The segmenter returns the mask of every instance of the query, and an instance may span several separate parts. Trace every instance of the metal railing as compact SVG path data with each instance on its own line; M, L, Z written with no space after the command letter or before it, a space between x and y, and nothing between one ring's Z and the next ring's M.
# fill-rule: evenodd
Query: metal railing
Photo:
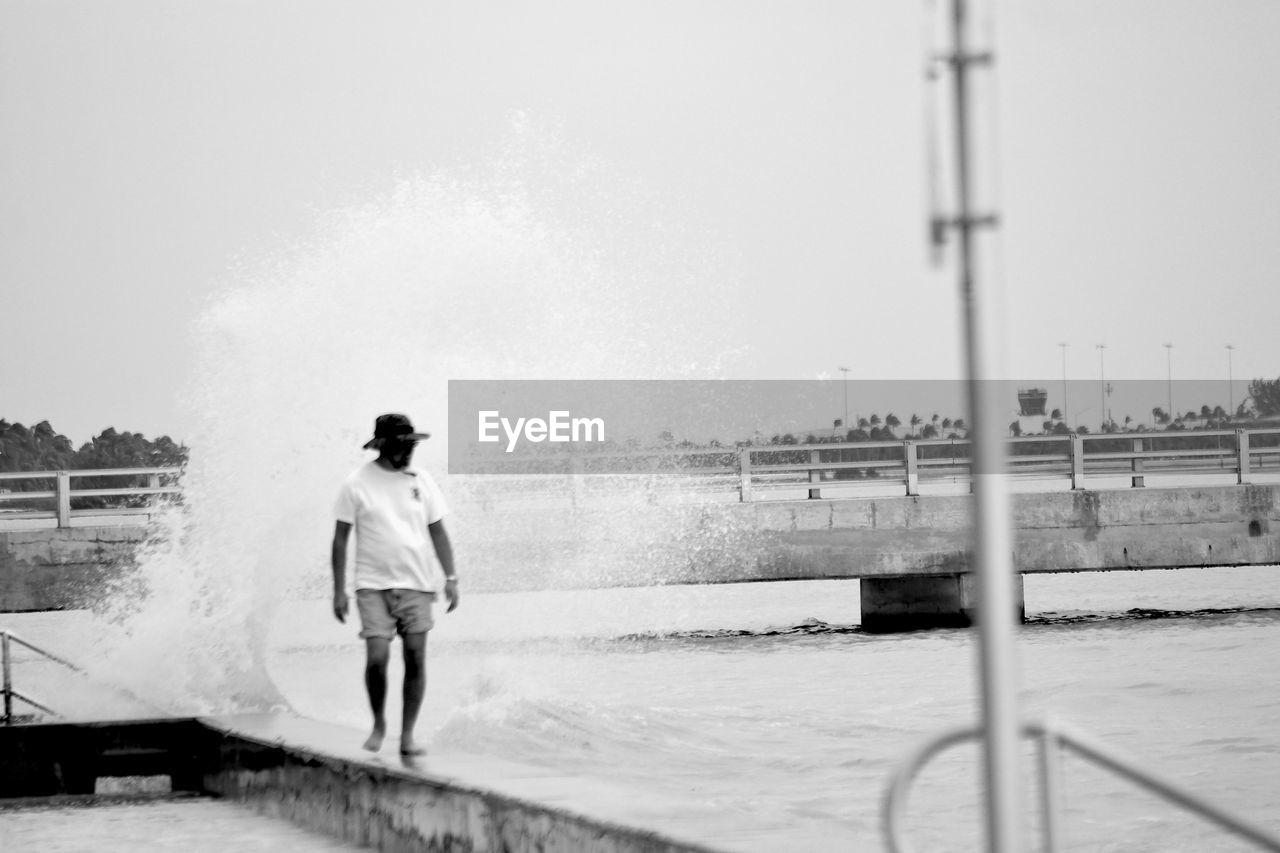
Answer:
M906 497L920 494L922 485L971 483L971 443L967 438L757 446L537 454L514 460L490 459L476 465L475 472L504 478L503 489L540 495L562 489L575 503L588 497L593 488L608 489L620 483L641 487L724 494L734 492L744 503L784 491L798 492L811 499L852 494L869 486L899 488ZM1060 480L1072 488L1150 486L1149 478L1215 475L1243 485L1280 474L1280 428L1166 432L1047 435L1007 438L1008 473L1016 480Z
M57 715L55 711L45 704L28 695L24 695L13 688L12 679L12 644L16 643L51 661L62 665L76 672L84 672L80 667L25 640L8 630L0 629L0 668L3 680L3 717L0 721L5 726L11 725L20 718L13 711L14 699L48 714Z
M181 491L178 481L182 469L174 467L135 468L0 473L0 520L56 519L58 527L69 527L73 518L112 516L147 516L157 511L163 500L179 496ZM81 487L73 481L93 478L97 482Z
M524 491L539 498L560 490L575 504L589 500L591 490L633 485L652 490L671 488L695 494L735 495L745 503L785 491L798 492L810 499L854 494L869 486L898 489L911 497L932 484L968 484L971 478L971 446L968 438L884 441L548 454L486 464L481 470L501 478L503 490L516 497ZM1263 477L1280 477L1280 428L1033 436L1007 439L1008 470L1015 480L1061 480L1075 490L1121 480L1131 487L1146 487L1151 477L1216 475L1244 485ZM0 519L56 519L59 527L71 526L72 519L99 516L150 516L165 499L181 496L178 467L0 473ZM127 481L124 485L80 487L74 481L85 478L115 478Z
M1138 763L1084 732L1060 721L1025 721L1020 728L1024 736L1038 739L1041 822L1043 847L1046 853L1059 853L1061 842L1060 814L1062 797L1059 788L1059 747L1067 748L1086 759L1188 811L1195 813L1216 826L1264 849L1280 853L1280 837L1239 816L1140 767ZM953 746L982 737L982 729L973 727L958 727L939 734L924 744L900 766L891 778L882 803L882 819L887 848L892 853L910 853L911 847L902 839L900 829L911 784L932 758Z

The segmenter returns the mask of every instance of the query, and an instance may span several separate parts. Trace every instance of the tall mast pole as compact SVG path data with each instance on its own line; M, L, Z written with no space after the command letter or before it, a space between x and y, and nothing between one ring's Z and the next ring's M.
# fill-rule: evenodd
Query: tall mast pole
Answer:
M974 560L977 570L978 671L980 675L987 840L991 853L1012 853L1018 849L1021 822L1016 659L1016 614L1008 490L1006 479L1000 393L1005 384L997 381L1003 331L990 287L979 281L978 244L994 242L995 215L975 210L970 75L974 68L989 67L994 57L988 52L973 52L970 46L971 20L967 0L952 0L952 52L949 60L953 70L957 215L953 224L958 233L959 275L965 325L968 402L972 416L973 488L975 496Z

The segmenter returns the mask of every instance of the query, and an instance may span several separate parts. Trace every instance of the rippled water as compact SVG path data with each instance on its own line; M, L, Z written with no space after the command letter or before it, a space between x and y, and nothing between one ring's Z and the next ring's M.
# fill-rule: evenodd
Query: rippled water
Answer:
M473 596L434 635L426 720L434 749L493 754L579 776L682 797L690 814L747 813L778 828L760 849L787 849L798 828L848 850L879 840L878 801L891 768L932 732L976 720L972 632L957 630L878 636L858 632L857 582L816 582ZM1022 696L1027 713L1051 712L1100 736L1175 779L1280 830L1275 800L1280 789L1280 690L1274 664L1280 649L1280 571L1262 568L1074 575L1027 579L1027 597L1033 620L1021 633ZM1066 760L1067 842L1073 850L1232 849L1230 840L1075 759ZM367 717L359 684L360 649L348 630L328 625L320 602L277 624L270 666L276 681L301 713L362 727ZM913 796L914 836L924 849L977 849L976 750L961 748L930 766ZM1208 611L1159 619L1165 612Z
M748 849L879 849L878 803L891 769L933 732L976 720L973 633L959 629L879 636L859 632L856 581L809 582L468 595L457 613L442 618L431 638L428 702L421 725L434 753L487 753L581 779L585 790L594 780L677 799L696 837L701 824L713 843L725 815L750 819L754 835L733 842ZM1280 657L1280 569L1256 568L1033 576L1025 581L1030 622L1019 634L1024 712L1050 712L1091 732L1165 775L1280 833L1280 690L1274 662ZM296 712L362 729L368 721L360 675L363 654L353 626L335 623L324 600L286 604L271 628L265 665ZM1066 850L1231 850L1248 848L1074 757L1064 762ZM919 849L970 850L979 847L977 749L963 746L930 764L911 797L911 835ZM77 641L101 629L86 613L5 616L6 623L69 655ZM101 716L102 702L68 711Z

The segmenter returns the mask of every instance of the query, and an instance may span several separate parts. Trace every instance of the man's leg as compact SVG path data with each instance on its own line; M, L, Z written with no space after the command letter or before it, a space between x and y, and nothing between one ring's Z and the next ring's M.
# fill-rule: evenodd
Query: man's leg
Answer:
M386 733L385 702L387 687L387 672L389 657L390 640L383 637L371 637L366 639L366 647L367 655L365 673L365 682L373 715L373 731L363 745L366 750L377 751L381 748Z
M418 746L414 736L414 731L425 693L426 681L426 648L427 632L410 633L403 636L404 677L402 727L400 750L402 755L422 755L426 750Z

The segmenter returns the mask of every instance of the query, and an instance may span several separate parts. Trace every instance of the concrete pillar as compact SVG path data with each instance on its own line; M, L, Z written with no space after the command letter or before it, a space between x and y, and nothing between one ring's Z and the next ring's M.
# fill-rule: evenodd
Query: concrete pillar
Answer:
M938 576L889 577L865 578L860 579L861 623L864 630L873 633L885 633L924 629L971 626L977 601L975 575L967 573ZM1025 620L1022 574L1017 574L1015 584L1015 598L1020 622Z
M751 451L749 447L741 447L738 453L740 481L740 502L749 502L753 501L751 462Z
M1245 429L1236 429L1237 451L1238 484L1248 484L1250 480L1250 463L1249 434Z
M904 441L903 446L905 475L906 479L906 495L914 496L919 494L919 477L918 460L915 443L911 441Z
M1084 456L1083 439L1079 434L1074 434L1069 437L1069 450L1071 469L1071 486L1072 490L1084 489Z
M70 514L71 510L70 497L71 486L69 472L59 471L56 475L56 510L58 527L70 527Z

